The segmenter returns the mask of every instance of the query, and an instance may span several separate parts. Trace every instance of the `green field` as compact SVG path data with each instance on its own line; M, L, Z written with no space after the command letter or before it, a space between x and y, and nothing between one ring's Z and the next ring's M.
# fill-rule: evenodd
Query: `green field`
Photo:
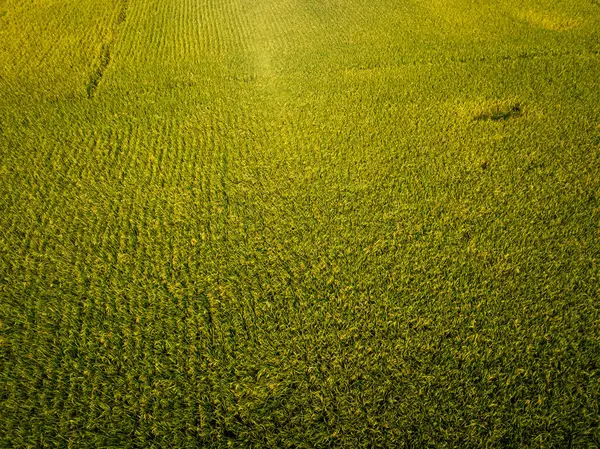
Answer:
M0 448L147 448L597 448L600 444L600 1L589 0L0 0Z

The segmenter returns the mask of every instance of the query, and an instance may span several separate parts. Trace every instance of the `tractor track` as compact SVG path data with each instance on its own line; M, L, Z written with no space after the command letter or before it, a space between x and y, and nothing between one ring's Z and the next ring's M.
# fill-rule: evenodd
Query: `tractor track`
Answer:
M100 55L96 69L93 71L89 78L86 89L88 99L93 99L101 82L105 72L111 62L111 50L118 36L120 30L127 18L129 4L129 0L120 0L120 10L116 22L114 31L108 40L102 44Z

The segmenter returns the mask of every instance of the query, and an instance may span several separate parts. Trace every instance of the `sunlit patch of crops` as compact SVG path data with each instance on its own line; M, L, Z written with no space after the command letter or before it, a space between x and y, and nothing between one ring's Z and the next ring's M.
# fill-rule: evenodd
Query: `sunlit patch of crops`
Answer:
M527 22L533 26L541 27L547 30L558 31L567 31L578 27L582 24L579 20L562 15L548 13L533 9L527 9L516 14L518 18Z

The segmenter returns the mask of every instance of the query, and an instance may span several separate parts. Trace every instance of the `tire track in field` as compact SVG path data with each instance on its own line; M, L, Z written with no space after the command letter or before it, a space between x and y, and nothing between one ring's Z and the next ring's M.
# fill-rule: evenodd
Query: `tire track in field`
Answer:
M94 97L100 83L111 61L111 50L116 40L121 27L122 27L127 18L129 3L130 0L120 0L120 10L119 10L113 32L108 40L102 44L100 54L98 66L96 68L89 78L86 90L88 99L92 99Z

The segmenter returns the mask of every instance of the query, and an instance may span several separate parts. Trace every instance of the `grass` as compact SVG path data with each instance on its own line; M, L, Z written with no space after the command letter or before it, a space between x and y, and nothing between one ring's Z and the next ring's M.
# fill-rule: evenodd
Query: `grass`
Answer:
M0 447L298 447L594 447L600 444L600 128L599 49L600 11L596 1L368 1L128 0L0 0Z

